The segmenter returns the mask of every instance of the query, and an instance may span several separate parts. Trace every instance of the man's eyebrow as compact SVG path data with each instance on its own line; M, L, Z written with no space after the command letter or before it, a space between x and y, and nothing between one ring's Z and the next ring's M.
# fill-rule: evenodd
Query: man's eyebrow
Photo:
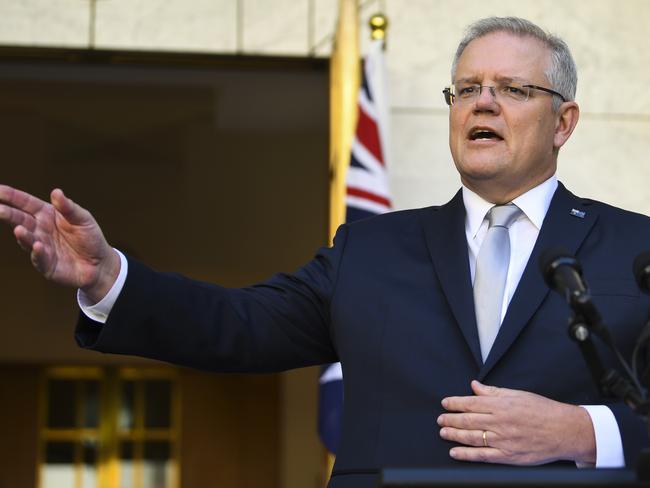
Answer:
M513 76L501 76L496 78L497 81L501 83L508 83L512 82L521 83L526 83L529 81L527 80L519 77Z
M453 82L456 83L463 82L468 83L479 83L478 78L479 77L473 76L471 77L467 77L458 79Z
M527 83L529 80L515 76L495 76L495 81L499 83L508 83L512 82L521 83ZM472 76L470 77L466 77L455 80L454 83L461 83L459 82L481 84L482 82L478 76Z

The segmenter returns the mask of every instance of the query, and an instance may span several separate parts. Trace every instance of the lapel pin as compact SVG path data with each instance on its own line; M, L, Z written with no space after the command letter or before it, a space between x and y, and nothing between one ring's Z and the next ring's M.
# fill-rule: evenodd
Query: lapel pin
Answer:
M583 219L585 218L586 212L578 210L574 208L572 210L571 208L570 214L573 216Z

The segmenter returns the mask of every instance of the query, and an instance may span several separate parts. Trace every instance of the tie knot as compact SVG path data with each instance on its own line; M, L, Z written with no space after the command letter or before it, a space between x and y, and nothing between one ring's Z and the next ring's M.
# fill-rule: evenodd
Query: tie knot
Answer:
M497 226L508 228L516 219L521 214L521 210L514 204L510 203L511 204L493 206L488 212L489 228Z

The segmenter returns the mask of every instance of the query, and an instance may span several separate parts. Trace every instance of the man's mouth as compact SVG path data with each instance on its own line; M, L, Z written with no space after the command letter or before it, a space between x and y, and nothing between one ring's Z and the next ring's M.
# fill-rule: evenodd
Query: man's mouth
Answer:
M504 139L500 135L493 130L485 128L477 128L470 131L469 139L473 141L482 140L488 140L499 141Z

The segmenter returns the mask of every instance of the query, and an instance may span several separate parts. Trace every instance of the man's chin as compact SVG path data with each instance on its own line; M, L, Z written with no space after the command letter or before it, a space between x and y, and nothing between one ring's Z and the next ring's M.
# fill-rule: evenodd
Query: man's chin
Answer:
M460 172L462 178L466 178L471 180L482 181L497 179L503 175L504 166L502 162L488 160L486 161L473 161L458 167L458 171Z

